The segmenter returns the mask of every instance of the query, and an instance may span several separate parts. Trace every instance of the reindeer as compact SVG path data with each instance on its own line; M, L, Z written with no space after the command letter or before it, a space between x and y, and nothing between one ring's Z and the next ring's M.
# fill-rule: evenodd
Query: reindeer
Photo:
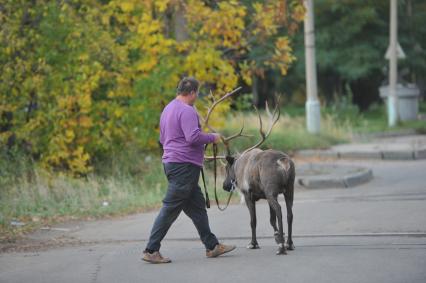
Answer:
M255 202L260 199L266 199L269 205L270 211L270 222L273 228L275 240L278 245L277 255L286 254L286 249L291 250L295 248L292 238L292 230L293 214L292 210L294 193L295 169L295 165L288 155L280 151L274 150L262 150L258 148L266 139L270 134L273 127L278 121L280 114L279 108L277 103L272 115L266 103L266 110L270 120L268 130L264 133L262 119L256 107L255 108L259 118L261 140L253 146L247 149L241 154L234 156L230 155L229 143L231 139L246 135L242 134L244 125L239 133L222 139L227 151L227 155L216 157L226 159L226 175L223 184L223 189L228 191L234 188L238 188L243 195L250 214L252 235L251 240L247 248L252 249L258 249L259 245L256 238L256 209ZM277 199L279 194L283 194L285 199L287 211L288 234L287 245L285 245L281 207ZM213 103L209 109L205 121L205 126L217 133L208 123L209 117L214 108L221 102L237 91L234 90Z

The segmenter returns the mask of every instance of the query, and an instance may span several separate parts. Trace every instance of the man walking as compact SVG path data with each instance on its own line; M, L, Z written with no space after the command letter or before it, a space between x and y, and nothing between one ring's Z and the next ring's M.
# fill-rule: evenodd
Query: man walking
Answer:
M164 151L162 159L165 173L168 180L168 189L161 209L152 227L151 234L142 259L151 263L170 263L170 259L162 256L159 252L162 240L170 227L182 210L193 222L206 249L206 257L215 257L234 250L236 246L221 245L210 229L207 212L205 206L205 200L198 183L200 173L204 157L204 145L210 143L219 143L220 135L215 133L209 134L202 132L198 115L193 105L198 97L199 82L190 76L181 80L178 86L176 98L165 107L160 117L160 141Z

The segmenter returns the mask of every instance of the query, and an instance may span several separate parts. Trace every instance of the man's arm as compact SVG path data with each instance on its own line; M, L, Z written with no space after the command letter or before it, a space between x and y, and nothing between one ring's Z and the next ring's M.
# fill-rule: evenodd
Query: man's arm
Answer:
M189 109L182 113L181 119L180 123L184 134L185 135L185 139L188 143L196 145L203 144L212 143L216 143L220 141L220 135L218 134L204 133L199 126L198 116L195 110Z

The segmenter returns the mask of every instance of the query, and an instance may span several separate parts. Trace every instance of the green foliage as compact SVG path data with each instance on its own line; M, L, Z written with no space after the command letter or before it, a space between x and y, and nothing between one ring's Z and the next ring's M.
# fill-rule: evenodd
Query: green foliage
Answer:
M370 0L356 1L349 0L345 1L336 1L326 0L322 1L316 1L316 23L318 27L327 26L326 29L316 28L317 59L320 70L336 72L344 81L352 81L366 76L375 70L379 70L384 66L386 62L383 55L387 45L387 38L386 19L381 17L387 11L384 1L374 1Z
M418 77L420 79L426 76L426 23L425 25L426 17L426 2L421 0L411 0L409 1L400 1L402 2L399 6L400 12L398 33L399 37L398 40L407 56L408 57L400 62L401 66L401 70L407 67L408 71L408 75L405 79L411 82L415 82Z
M139 0L83 1L26 1L20 0L3 2L0 8L0 65L2 73L0 84L0 146L8 151L12 145L23 149L45 168L60 172L67 172L77 176L85 176L94 170L97 160L111 159L111 155L132 146L148 150L157 147L158 131L158 119L163 106L172 97L177 83L182 75L192 75L215 90L216 97L236 87L240 79L250 84L252 72L261 72L265 68L277 68L283 75L294 60L288 36L278 36L278 28L294 31L303 17L304 9L301 1L289 1L288 7L279 1L269 1L263 4L234 1L221 1L216 5L210 6L201 1ZM178 39L172 19L184 13L186 22L184 39ZM260 59L252 48L266 41L268 45ZM217 124L224 123L222 116L218 112ZM227 111L229 105L217 110Z
M235 108L240 111L254 110L253 109L252 94L250 93L239 94L238 96L234 101Z
M364 112L370 104L379 102L378 86L388 78L388 61L384 58L389 42L389 1L357 0L346 0L342 1L328 0L314 0L316 52L319 91L329 104L338 96L350 94L345 86L350 85L353 100ZM409 1L398 1L398 40L407 55L406 59L398 61L399 71L405 81L422 84L426 73L426 58L425 54L426 38L426 3L421 0L411 0ZM289 93L297 92L301 85L305 85L304 35L300 30L294 41L295 55L298 59L289 70L289 75L283 79L279 89Z
M26 178L31 180L34 173L34 163L29 156L21 151L15 147L14 147L8 151L4 150L0 150L0 199L4 192L18 180L22 178Z
M346 96L338 97L330 107L324 109L323 112L327 113L333 117L337 123L344 124L350 123L353 127L359 124L362 119L362 115L359 110L358 106L352 103L352 98L351 94Z

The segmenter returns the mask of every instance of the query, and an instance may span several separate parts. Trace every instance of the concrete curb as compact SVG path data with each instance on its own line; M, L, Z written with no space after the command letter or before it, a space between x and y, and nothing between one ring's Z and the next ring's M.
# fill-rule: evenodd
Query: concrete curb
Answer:
M340 144L324 150L302 150L296 153L298 156L303 157L331 158L336 159L368 159L391 160L413 160L426 159L426 135L398 135L386 133L386 135L382 135L382 137L377 137L369 141L362 141L346 144Z
M357 166L341 165L334 165L310 163L298 168L296 174L296 183L306 188L311 189L338 188L347 188L356 186L369 181L373 178L373 173L371 169Z
M383 132L367 133L358 134L354 133L352 137L354 141L362 141L380 138L398 137L411 136L417 135L417 131L414 129L407 129L403 130L387 132Z
M296 152L296 155L303 157L331 158L338 159L370 159L393 160L415 160L426 159L426 149L414 150L377 150L379 151L370 150L360 151L356 150L340 151L331 149L329 150L304 150Z

